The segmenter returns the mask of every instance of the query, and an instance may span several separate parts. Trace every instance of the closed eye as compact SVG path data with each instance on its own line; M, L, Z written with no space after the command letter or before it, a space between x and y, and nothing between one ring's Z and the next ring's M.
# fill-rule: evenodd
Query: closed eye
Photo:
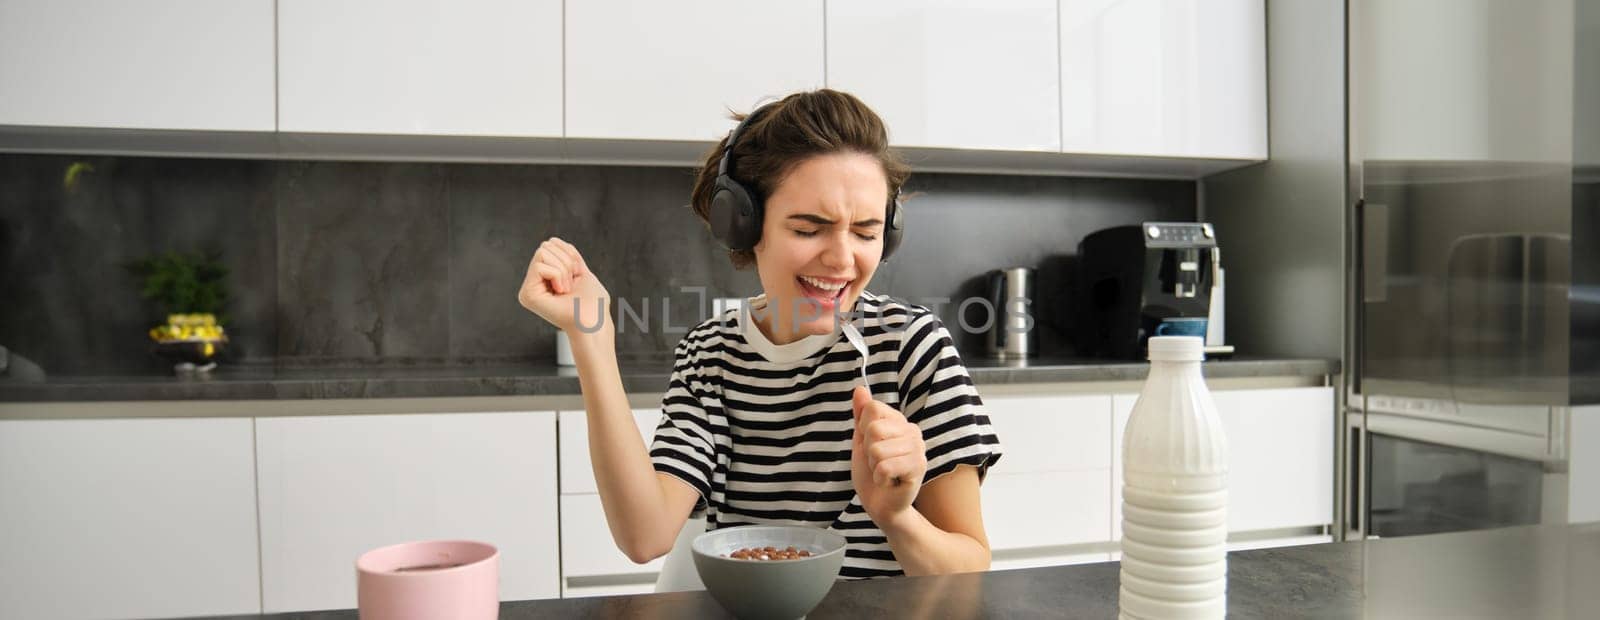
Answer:
M816 236L820 232L815 230L793 230L794 234L804 238L811 238ZM866 234L857 232L859 233L854 233L858 238L864 241L872 241L877 239L877 235Z

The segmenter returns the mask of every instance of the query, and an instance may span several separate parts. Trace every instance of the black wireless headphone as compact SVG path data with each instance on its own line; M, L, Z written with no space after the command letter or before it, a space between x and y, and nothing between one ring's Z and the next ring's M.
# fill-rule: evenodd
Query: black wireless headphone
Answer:
M754 110L730 132L725 145L714 184L709 213L710 224L713 234L730 250L752 250L761 238L764 215L764 198L734 179L733 150L736 142L747 126L763 112L778 102L773 102ZM897 195L891 197L886 208L886 222L882 233L883 245L881 259L886 260L901 243L903 236L903 211Z

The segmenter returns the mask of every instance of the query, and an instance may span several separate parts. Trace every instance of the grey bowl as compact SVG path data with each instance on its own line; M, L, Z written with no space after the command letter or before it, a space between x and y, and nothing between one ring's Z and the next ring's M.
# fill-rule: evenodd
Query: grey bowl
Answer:
M792 620L802 617L816 606L833 586L844 559L845 539L837 533L820 529L795 526L743 526L714 530L701 535L692 542L693 558L698 574L713 598L736 617L753 620ZM741 560L722 557L740 548L773 546L782 549L790 545L812 552L811 557L777 561Z

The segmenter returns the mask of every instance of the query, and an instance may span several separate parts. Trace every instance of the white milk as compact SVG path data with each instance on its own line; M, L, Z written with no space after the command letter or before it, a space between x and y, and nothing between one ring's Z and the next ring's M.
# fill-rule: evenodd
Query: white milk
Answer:
M1123 448L1124 481L1119 604L1122 618L1223 618L1226 610L1226 567L1227 443L1213 401L1200 372L1204 343L1199 337L1153 337L1149 339L1150 372L1125 429Z

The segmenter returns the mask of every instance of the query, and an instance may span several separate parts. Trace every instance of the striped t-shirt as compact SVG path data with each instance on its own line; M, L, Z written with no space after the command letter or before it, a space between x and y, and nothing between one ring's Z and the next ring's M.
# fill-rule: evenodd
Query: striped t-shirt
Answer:
M708 529L751 524L801 525L835 530L848 540L841 578L858 578L904 574L883 533L869 518L857 498L851 480L852 390L861 383L862 356L839 331L774 346L749 319L750 310L731 310L692 329L676 348L674 369L663 402L663 416L654 436L651 455L656 470L681 479L699 491ZM928 463L924 483L966 464L977 467L980 477L1002 454L980 399L941 320L927 309L864 292L856 304L860 317L853 321L869 347L867 373L874 399L889 404L922 429ZM757 297L746 305L758 309L765 301Z

